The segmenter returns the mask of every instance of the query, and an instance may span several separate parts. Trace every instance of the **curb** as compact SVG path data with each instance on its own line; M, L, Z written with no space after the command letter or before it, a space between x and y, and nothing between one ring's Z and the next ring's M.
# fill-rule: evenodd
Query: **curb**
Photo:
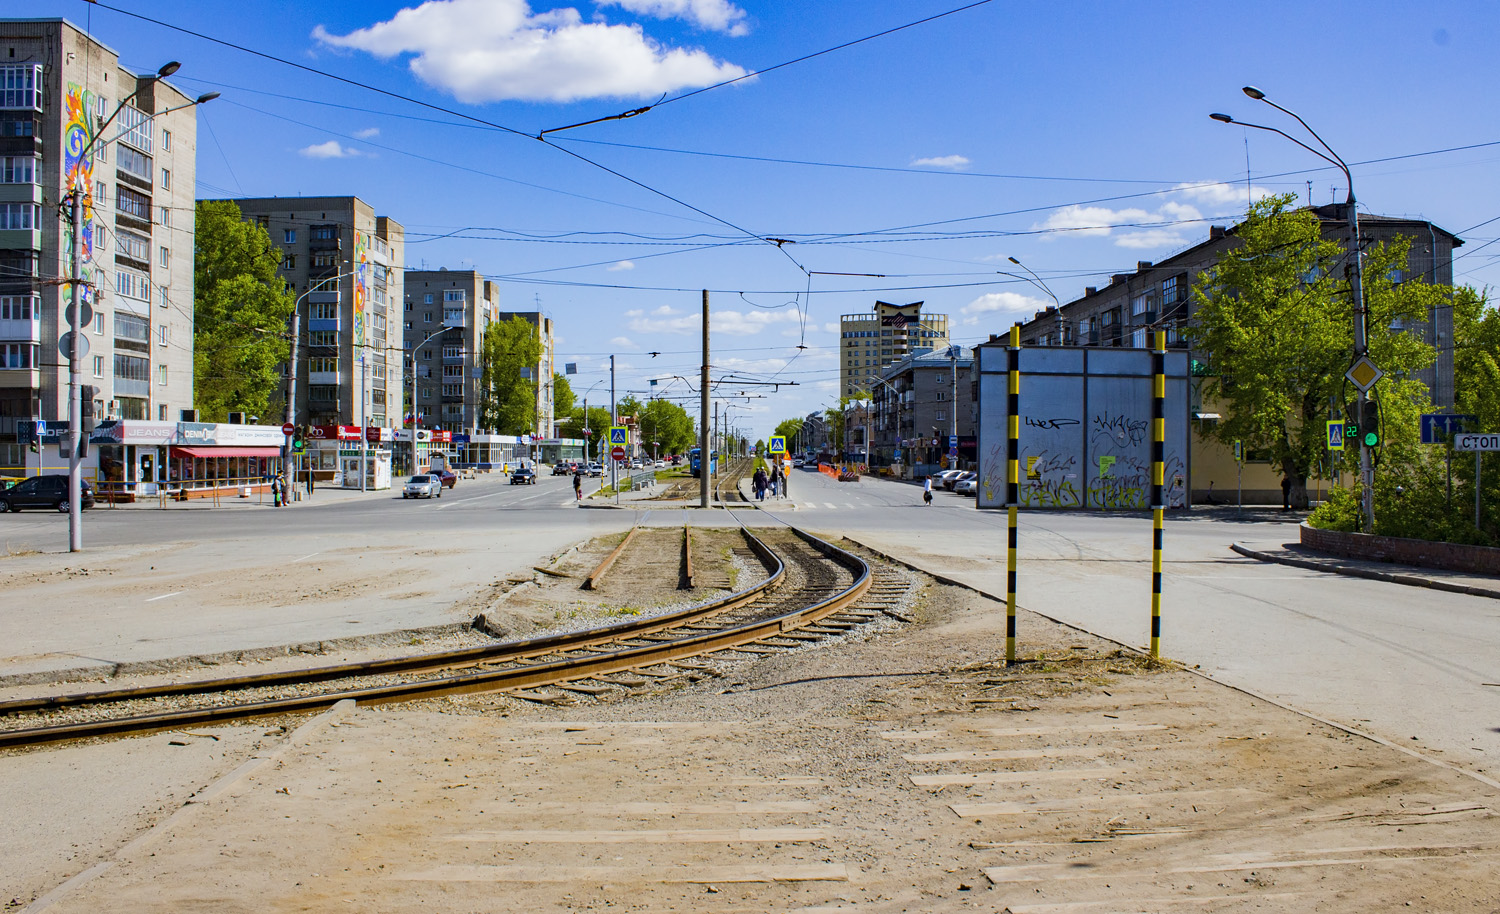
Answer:
M1404 585L1500 600L1500 590L1470 585L1457 584L1410 574L1384 572L1333 562L1326 562L1275 555L1251 549L1239 543L1232 543L1229 548L1236 553L1259 561L1286 565L1311 570Z

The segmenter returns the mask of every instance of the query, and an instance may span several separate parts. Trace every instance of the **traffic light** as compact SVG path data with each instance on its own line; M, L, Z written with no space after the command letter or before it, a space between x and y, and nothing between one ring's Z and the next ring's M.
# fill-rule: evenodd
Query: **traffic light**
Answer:
M84 430L90 428L90 423L96 419L95 410L95 400L98 394L98 388L93 385L80 385L80 395L81 405L80 414L84 420Z
M292 450L298 453L305 452L307 432L305 425L299 425L295 427L292 438Z
M1380 421L1378 404L1372 400L1363 402L1359 423L1360 441L1365 447L1376 447L1380 445Z

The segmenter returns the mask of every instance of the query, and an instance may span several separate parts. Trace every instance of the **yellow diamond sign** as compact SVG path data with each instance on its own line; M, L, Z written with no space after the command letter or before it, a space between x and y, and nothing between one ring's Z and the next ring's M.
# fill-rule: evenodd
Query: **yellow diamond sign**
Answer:
M1383 372L1367 357L1362 356L1346 373L1346 377L1362 392L1367 392L1383 376Z

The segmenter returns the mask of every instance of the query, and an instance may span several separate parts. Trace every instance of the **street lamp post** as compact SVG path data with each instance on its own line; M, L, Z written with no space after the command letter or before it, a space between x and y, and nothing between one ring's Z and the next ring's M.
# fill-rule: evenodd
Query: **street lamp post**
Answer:
M83 255L80 236L84 222L83 201L92 189L80 186L84 172L82 163L89 159L96 145L106 145L119 137L99 142L103 133L124 108L148 85L171 75L181 67L177 61L171 61L161 67L155 75L142 79L136 89L124 97L105 121L82 146L78 154L79 166L72 177L71 200L68 210L70 227L70 272L69 281L72 306L68 319L69 329L66 356L69 362L68 379L69 509L69 552L82 551L81 494L81 457L80 450L83 414L80 398L80 343L83 325L81 310L84 304L82 290ZM220 96L216 91L201 95L191 103L167 108L148 116L145 121L176 111L202 104Z
M1211 118L1222 123L1235 124L1278 134L1340 169L1345 176L1347 185L1346 212L1349 252L1351 258L1350 285L1354 308L1353 321L1354 363L1367 356L1367 307L1363 293L1361 249L1356 199L1351 173L1347 164L1299 115L1267 98L1264 92L1253 86L1246 86L1241 89L1246 96L1265 103L1295 119L1322 147L1321 151L1274 127L1241 121L1222 113L1210 114ZM1361 505L1366 532L1374 532L1374 472L1371 449L1361 434L1359 443L1360 449ZM1357 393L1358 416L1362 420L1369 406L1368 393L1360 388Z

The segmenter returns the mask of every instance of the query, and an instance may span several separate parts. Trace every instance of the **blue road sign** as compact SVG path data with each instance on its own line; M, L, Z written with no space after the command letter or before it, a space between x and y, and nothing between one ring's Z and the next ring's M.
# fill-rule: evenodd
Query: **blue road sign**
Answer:
M1327 449L1341 452L1344 448L1345 427L1342 420L1327 421Z
M1472 430L1477 427L1477 416L1466 414L1450 414L1432 413L1421 415L1421 442L1425 444L1436 444L1445 443L1455 434Z
M610 427L610 445L628 445L628 427Z
M958 448L959 444L958 436L954 435L950 435L948 439L948 445L950 450L955 450Z
M784 436L774 436L769 439L768 449L772 454L781 453L785 453L786 449L786 440Z
M898 448L893 450L893 459L899 461L902 455L902 450Z

